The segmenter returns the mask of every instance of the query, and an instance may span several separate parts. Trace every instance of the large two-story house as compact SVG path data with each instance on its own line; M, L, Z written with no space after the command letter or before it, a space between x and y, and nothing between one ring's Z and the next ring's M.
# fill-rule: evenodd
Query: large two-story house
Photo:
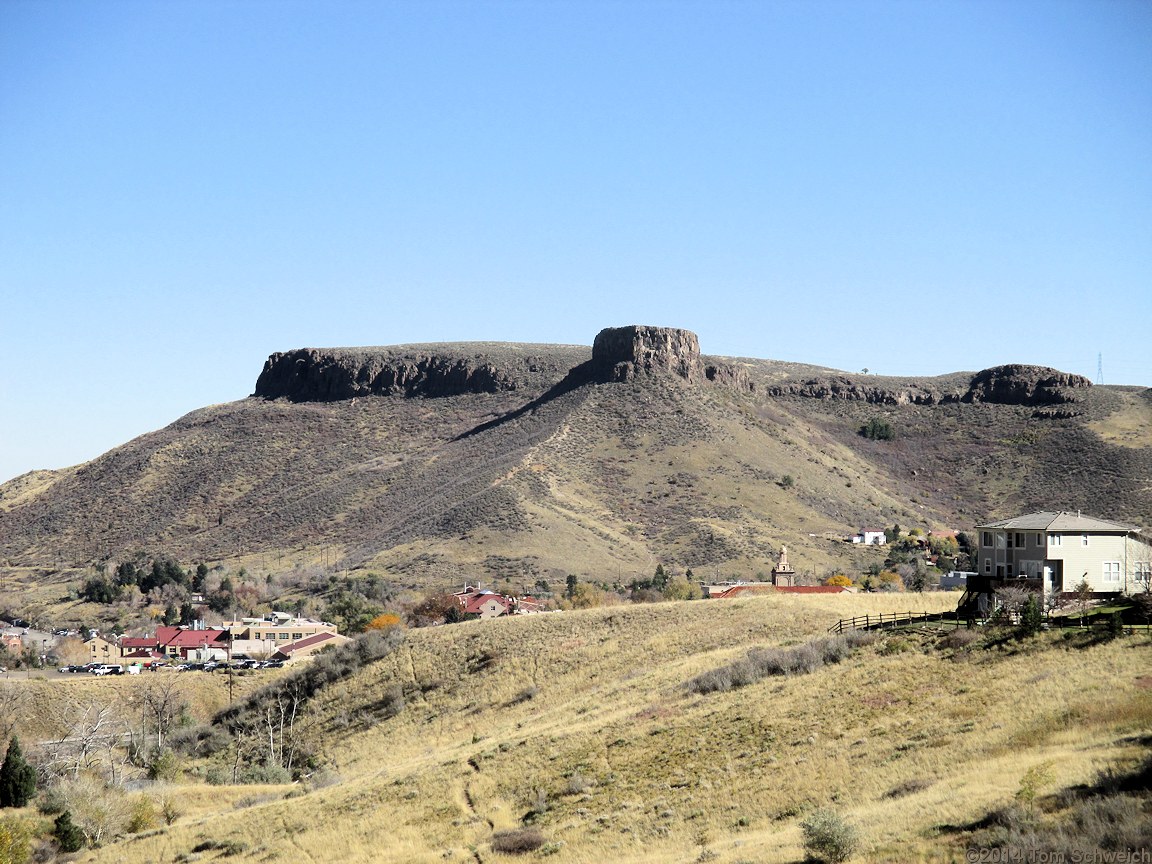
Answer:
M969 588L988 593L1009 583L1031 588L1044 594L1072 594L1085 582L1094 594L1127 594L1148 590L1152 573L1152 543L1137 527L1074 513L1061 511L1034 513L977 525L978 548L974 557L978 579L969 578Z

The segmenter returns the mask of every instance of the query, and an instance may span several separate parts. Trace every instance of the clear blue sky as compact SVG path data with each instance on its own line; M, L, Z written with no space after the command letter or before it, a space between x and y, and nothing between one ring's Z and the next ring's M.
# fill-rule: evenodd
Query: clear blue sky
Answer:
M331 2L162 2L2 0L0 18L0 478L82 462L196 408L248 396L267 354L296 347L483 340L589 344L602 327L644 323L692 328L707 353L783 359L886 374L937 374L1010 362L1039 363L1095 377L1102 352L1105 382L1152 385L1152 3L1122 0L763 2Z

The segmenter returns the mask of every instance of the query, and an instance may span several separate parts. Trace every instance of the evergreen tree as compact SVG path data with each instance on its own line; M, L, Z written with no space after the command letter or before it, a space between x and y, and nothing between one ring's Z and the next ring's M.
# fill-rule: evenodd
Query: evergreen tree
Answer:
M85 837L83 831L73 823L70 812L66 810L56 817L53 834L61 853L70 853L77 852L85 846Z
M0 807L25 807L36 791L36 769L24 759L17 737L12 735L4 761L0 768Z
M1038 634L1042 628L1043 619L1041 607L1034 594L1030 594L1021 611L1021 622L1020 626L1021 634L1025 636L1032 636Z
M206 564L201 561L197 566L191 585L193 591L199 593L203 591L205 583L209 570Z
M666 589L669 582L669 578L662 564L658 564L652 582L653 587L661 591Z

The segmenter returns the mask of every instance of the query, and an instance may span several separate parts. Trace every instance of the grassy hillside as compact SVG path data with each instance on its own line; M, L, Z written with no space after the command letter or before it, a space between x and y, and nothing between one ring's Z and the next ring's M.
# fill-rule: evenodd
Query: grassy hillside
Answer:
M629 382L559 386L564 371L587 349L550 346L487 346L485 356L499 360L504 349L532 374L511 390L440 397L377 396L322 402L247 400L204 408L74 469L30 475L0 486L0 575L13 595L80 578L100 561L120 561L137 551L247 568L250 574L312 576L353 570L382 572L400 585L423 587L467 580L562 581L569 572L607 583L649 576L657 562L722 577L750 577L769 570L778 547L787 544L798 569L820 577L837 568L861 569L871 558L837 538L864 525L967 529L980 520L1040 509L1079 509L1107 518L1152 525L1152 447L1147 436L1149 391L1095 387L1079 392L1076 403L1056 411L1020 405L974 403L918 404L772 394L830 371L763 360L732 360L754 387L742 390L654 375ZM839 375L869 393L958 393L967 375L915 380ZM866 440L858 430L872 419L884 419L896 433L892 440Z
M1045 635L1026 643L984 637L969 645L920 633L890 635L808 675L770 677L739 689L700 695L684 684L739 657L752 647L798 645L820 636L839 616L902 609L909 598L890 595L839 595L628 606L411 631L399 650L322 693L309 707L308 721L318 733L325 765L320 782L289 787L179 787L188 809L174 824L83 854L79 860L127 862L198 860L418 862L518 860L491 848L500 831L533 827L547 844L532 855L559 862L662 861L772 862L802 860L800 822L815 806L831 806L860 829L862 861L962 860L964 844L986 813L1011 803L1027 769L1051 763L1050 776L1039 791L1039 818L1068 805L1054 793L1093 781L1102 769L1124 770L1142 755L1152 728L1152 695L1146 672L1152 649L1141 636L1100 644ZM380 712L381 697L402 687L406 707L395 717Z

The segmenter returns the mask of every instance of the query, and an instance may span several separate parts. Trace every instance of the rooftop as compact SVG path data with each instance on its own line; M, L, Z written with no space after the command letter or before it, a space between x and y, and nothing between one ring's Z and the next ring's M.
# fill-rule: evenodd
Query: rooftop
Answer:
M1044 511L976 525L976 529L991 529L1036 530L1082 532L1120 532L1139 531L1138 527L1082 515L1079 511L1075 513L1062 511L1054 512Z

